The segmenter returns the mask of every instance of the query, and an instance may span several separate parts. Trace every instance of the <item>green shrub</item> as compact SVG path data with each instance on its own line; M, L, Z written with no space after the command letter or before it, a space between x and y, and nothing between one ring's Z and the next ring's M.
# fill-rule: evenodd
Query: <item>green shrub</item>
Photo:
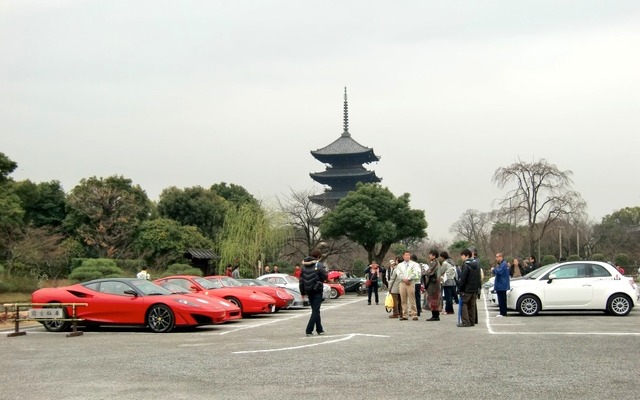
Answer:
M553 255L545 255L542 257L541 264L542 266L554 263L558 262L557 261L556 257Z
M590 259L594 261L606 261L606 258L604 254L600 253L596 253L591 256Z
M79 267L80 267L86 258L72 258L70 262L70 272Z
M129 259L123 260L116 260L116 265L123 270L126 274L135 276L136 273L140 271L142 267L146 265L145 260Z
M630 264L630 258L627 254L623 253L620 253L615 256L614 260L615 264L620 266L623 267L628 267Z
M117 266L115 261L111 259L85 259L82 263L82 265L74 269L69 276L69 279L81 282L96 279L110 277L122 277L124 274L122 270Z
M171 264L164 273L160 274L163 277L175 275L190 275L203 276L202 270L194 267L188 264Z
M25 293L29 293L34 291L38 289L38 280L32 276L10 275L4 275L0 284L0 293L20 292Z
M581 259L581 257L575 254L571 254L573 255L569 255L569 258L568 256L567 261L580 261Z

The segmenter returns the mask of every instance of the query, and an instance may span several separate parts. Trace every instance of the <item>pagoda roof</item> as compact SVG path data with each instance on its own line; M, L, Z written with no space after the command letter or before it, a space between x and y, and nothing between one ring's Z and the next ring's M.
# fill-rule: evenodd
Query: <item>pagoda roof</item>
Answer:
M363 168L355 168L353 169L329 169L325 171L317 173L310 173L310 176L316 181L320 179L323 180L352 178L356 179L360 181L375 182L379 182L381 180L376 176L375 172L367 170Z

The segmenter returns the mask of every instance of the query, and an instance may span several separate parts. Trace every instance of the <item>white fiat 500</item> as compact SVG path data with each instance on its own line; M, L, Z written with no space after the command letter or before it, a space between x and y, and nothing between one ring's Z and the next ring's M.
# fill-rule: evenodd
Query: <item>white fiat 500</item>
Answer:
M638 302L637 286L633 280L620 274L614 267L607 263L595 261L572 261L547 265L529 273L522 278L511 282L511 290L507 292L507 308L516 311L525 316L535 316L539 311L592 310L601 310L609 314L617 316L626 316Z

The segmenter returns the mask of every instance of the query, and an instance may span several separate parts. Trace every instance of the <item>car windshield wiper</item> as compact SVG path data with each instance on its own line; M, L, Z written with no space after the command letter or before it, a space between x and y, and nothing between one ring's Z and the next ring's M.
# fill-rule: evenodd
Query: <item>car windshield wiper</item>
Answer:
M167 293L152 292L147 294L147 295L151 296L160 295L164 295Z

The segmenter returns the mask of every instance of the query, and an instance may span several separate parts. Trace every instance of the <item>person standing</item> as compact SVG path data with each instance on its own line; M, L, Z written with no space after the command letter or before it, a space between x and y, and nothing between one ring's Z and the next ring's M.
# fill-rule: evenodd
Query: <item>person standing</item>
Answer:
M141 269L141 271L137 273L136 277L139 279L151 280L151 276L150 275L147 271L147 266L143 266Z
M235 279L240 279L240 275L239 266L237 265L233 267L232 276Z
M459 280L458 292L461 297L462 295L462 300L461 323L456 326L460 327L469 327L475 325L476 305L477 294L480 283L480 276L479 267L476 259L473 258L471 250L465 248L460 255L463 263Z
M507 316L507 309L506 305L507 299L507 292L510 288L510 271L506 261L505 261L502 253L496 253L496 266L491 270L495 276L494 289L496 291L499 308L499 313L496 317L503 317Z
M399 278L395 260L391 260L390 274L388 286L390 295L391 294L394 302L393 313L388 318L399 318L402 314L402 308L400 294L400 289L401 279ZM402 258L398 258L397 263L402 262Z
M523 267L520 263L518 258L514 258L510 267L510 277L514 278L518 278L524 275L524 271Z
M427 300L427 305L431 312L431 318L427 319L427 321L439 321L440 299L441 290L440 277L441 272L442 269L438 260L439 252L436 250L431 250L428 255L429 263L429 267L425 275Z
M323 298L323 283L327 278L327 273L325 267L320 261L322 254L319 249L314 249L309 256L304 259L302 263L302 271L299 285L300 293L307 296L312 310L306 329L306 336L313 336L314 326L318 335L323 335L325 332L321 322L320 309Z
M410 259L418 265L420 270L420 278L419 282L415 284L415 288L414 292L416 304L417 317L421 317L422 306L421 297L425 287L426 287L425 278L425 274L428 268L429 267L418 262L418 258L416 254L412 254Z
M294 271L293 276L299 279L300 279L302 270L301 269L299 264L296 264L294 268Z
M271 273L270 266L268 265L267 264L264 268L264 274L269 274Z
M373 261L369 267L365 271L365 279L370 282L367 288L368 298L368 305L372 305L371 304L372 293L375 293L375 302L377 306L379 303L379 295L378 291L379 283L382 279L381 273L378 265L376 261Z
M442 265L444 269L443 282L444 295L445 305L445 309L444 314L454 314L453 303L453 298L455 297L457 277L457 269L453 262L446 251L442 251L439 256L442 260Z
M273 269L273 273L280 273L279 268L277 265L274 265Z
M225 276L232 277L233 277L233 273L231 264L226 265Z
M408 250L403 253L403 261L397 267L398 275L402 282L400 284L400 293L402 308L402 314L399 320L408 320L408 316L411 316L412 320L418 321L415 294L415 284L419 283L421 274L419 265L415 262L411 260L411 254Z

